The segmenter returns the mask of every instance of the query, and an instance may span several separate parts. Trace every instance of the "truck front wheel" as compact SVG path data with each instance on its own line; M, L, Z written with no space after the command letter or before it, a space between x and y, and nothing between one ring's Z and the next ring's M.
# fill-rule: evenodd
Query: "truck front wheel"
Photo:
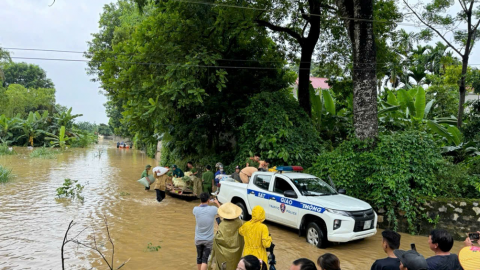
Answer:
M307 226L306 235L306 241L310 244L317 246L319 248L323 248L327 247L328 243L328 241L326 237L326 232L319 227L318 224L314 222L310 222Z
M236 205L242 209L242 214L238 217L243 220L246 221L250 220L250 217L247 210L246 209L245 205L241 202L237 202Z

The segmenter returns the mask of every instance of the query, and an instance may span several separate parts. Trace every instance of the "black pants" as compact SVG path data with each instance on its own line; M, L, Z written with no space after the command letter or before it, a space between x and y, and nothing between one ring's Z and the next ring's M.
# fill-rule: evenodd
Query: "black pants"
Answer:
M155 189L157 198L157 201L160 202L165 198L165 191L162 191L158 189Z

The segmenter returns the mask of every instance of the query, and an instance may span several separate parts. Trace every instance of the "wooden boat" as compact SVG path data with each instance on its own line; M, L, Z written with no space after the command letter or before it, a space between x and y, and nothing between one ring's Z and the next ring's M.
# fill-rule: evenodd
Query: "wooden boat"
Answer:
M188 188L182 189L184 188L177 188L170 184L166 186L166 194L170 195L172 197L182 199L188 201L192 201L198 199L198 198L195 194L194 195L192 190Z

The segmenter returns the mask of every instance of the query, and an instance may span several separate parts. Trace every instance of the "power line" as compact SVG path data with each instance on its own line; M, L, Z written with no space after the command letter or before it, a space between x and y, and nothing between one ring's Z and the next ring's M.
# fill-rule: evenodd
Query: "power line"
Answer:
M97 63L116 63L131 64L146 65L169 66L189 67L210 68L236 69L264 70L276 70L280 69L291 70L312 70L309 68L302 69L291 67L259 67L237 66L233 66L211 65L196 65L177 63L173 63L165 64L167 63L149 62L133 62L116 60L102 61L92 61L85 59L75 59L53 58L48 58L26 57L11 57L12 59L33 60L55 61L72 62L79 62L90 63L88 62ZM390 70L387 68L353 68L350 70ZM471 65L480 65L480 64L468 64ZM370 65L368 64L362 63L365 65ZM378 65L380 63L374 63Z
M70 53L83 54L87 53L84 51L61 50L53 49L49 49L29 48L7 47L3 47L3 49L8 50L30 51L49 52ZM269 63L285 63L285 61L275 61L263 60L243 59L218 59L215 61L221 61L244 62L248 62ZM287 62L288 64L295 65L305 63L319 63L316 61L304 61L306 62L298 61L299 62L295 61L291 62ZM109 56L125 55L129 56L142 55L149 55L151 54L130 53L132 54L123 53L118 54L114 54ZM389 64L392 62L377 62L377 65ZM90 62L90 60L85 59L86 62ZM368 63L357 63L360 64L370 64ZM472 65L479 65L477 64L469 64ZM17 57L10 57L13 58L19 58ZM74 61L80 61L79 59ZM37 59L40 60L42 59ZM96 61L91 61L94 62Z
M173 0L173 1L185 3L198 4L217 6L228 7L242 9L247 9L261 11L276 11L281 9L273 9L261 8L249 7L233 5L219 3L203 2L199 1L177 0ZM380 23L389 24L389 23L394 24L406 26L426 28L430 28L422 24L408 23L391 21L381 20L375 20L354 18L339 16L336 17L343 20L349 20L369 22L375 23L374 22ZM323 15L319 14L304 13L305 15L310 16L319 17L323 17ZM448 30L453 30L443 27L437 27L437 29ZM458 29L458 28L454 30L460 30L467 31L467 29Z

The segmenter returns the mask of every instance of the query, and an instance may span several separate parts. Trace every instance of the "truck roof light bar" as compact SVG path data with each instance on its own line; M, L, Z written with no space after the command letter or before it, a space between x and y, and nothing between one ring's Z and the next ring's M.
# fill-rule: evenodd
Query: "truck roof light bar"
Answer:
M276 169L279 172L298 172L303 171L303 167L299 166L277 166Z

